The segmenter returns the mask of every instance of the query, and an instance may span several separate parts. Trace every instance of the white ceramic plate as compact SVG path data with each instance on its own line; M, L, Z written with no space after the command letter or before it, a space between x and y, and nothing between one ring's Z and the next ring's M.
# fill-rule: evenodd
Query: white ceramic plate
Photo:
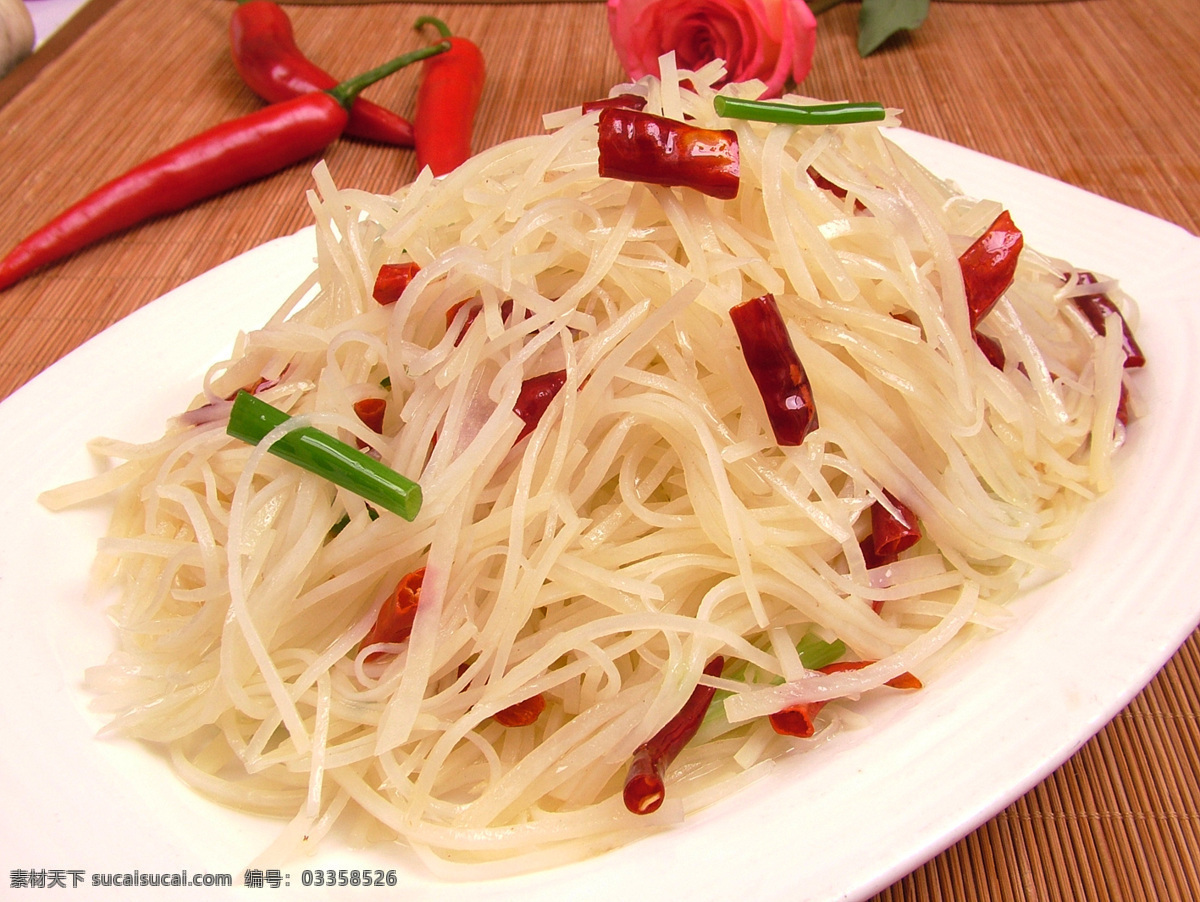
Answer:
M1200 409L1196 399L1200 335L1200 240L1169 224L1036 174L912 132L898 131L895 138L936 172L956 179L969 194L1004 199L1031 246L1121 279L1143 308L1138 338L1150 361L1137 382L1151 413L1136 425L1120 460L1120 486L1093 509L1065 549L1075 564L1071 573L1029 592L1016 606L1020 621L921 692L873 702L870 725L782 763L766 779L679 827L578 865L466 887L431 880L401 848L358 850L332 842L315 859L282 868L284 886L268 895L316 898L303 883L303 869L394 868L397 898L563 900L584 893L600 898L854 900L884 888L1001 810L1070 756L1144 686L1200 621L1200 603L1189 568L1192 528L1200 518L1200 489L1191 469L1200 457ZM83 442L97 434L148 440L194 395L206 366L228 354L236 330L260 325L311 268L314 236L308 230L260 247L179 288L113 327L45 372L0 405L0 724L0 766L5 814L0 819L0 862L4 869L77 871L85 883L104 873L230 873L238 880L252 857L274 837L281 824L226 811L183 788L156 752L134 743L93 738L102 721L89 712L80 684L83 669L106 658L112 636L96 601L83 594L93 547L107 520L101 508L51 516L36 504L37 492L94 471Z

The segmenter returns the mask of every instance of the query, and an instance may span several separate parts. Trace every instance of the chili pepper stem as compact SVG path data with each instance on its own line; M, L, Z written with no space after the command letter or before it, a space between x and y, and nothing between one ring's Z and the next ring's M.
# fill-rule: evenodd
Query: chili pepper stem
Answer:
M397 57L377 67L328 89L327 92L344 107L348 110L359 93L367 87L404 67L448 51L451 46L447 40L437 44L415 50Z
M426 25L433 25L438 31L442 38L450 38L452 34L451 30L443 20L431 15L422 15L416 20L414 26L414 30L419 30Z

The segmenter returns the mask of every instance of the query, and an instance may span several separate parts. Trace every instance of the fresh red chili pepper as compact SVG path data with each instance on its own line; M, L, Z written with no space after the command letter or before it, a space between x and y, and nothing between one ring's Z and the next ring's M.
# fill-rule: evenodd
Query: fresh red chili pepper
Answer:
M540 693L506 708L493 715L493 719L502 725L508 727L519 727L528 726L534 723L547 706L544 698Z
M378 643L400 643L406 641L410 636L419 603L425 568L423 567L409 573L401 579L380 610L375 623L362 642L363 647ZM368 660L381 656L383 652L368 654Z
M338 80L306 57L297 45L291 20L282 8L270 0L239 0L230 20L230 48L235 67L248 87L264 100L274 103L304 94L334 87ZM352 106L346 134L372 141L406 147L413 147L413 128L408 120L388 109L364 99L357 99Z
M795 350L773 295L767 294L732 307L730 315L741 342L743 355L761 395L777 442L781 445L799 445L810 432L818 427L818 417L810 383L803 366Z
M524 421L524 425L515 442L519 442L533 431L553 399L565 384L566 378L565 369L546 373L524 380L513 408L514 412Z
M154 157L104 185L19 243L0 263L0 289L6 288L40 267L56 261L96 241L161 214L177 211L201 200L272 173L318 153L341 135L349 119L348 107L361 89L406 65L444 51L441 45L414 51L326 91L318 91L270 106L211 128Z
M1074 304L1089 321L1099 335L1106 335L1106 317L1114 314L1118 317L1123 331L1123 344L1126 354L1124 368L1138 368L1144 366L1146 362L1145 356L1138 345L1127 322L1114 302L1104 293L1073 297ZM1093 273L1082 271L1077 274L1077 284L1095 284L1098 280Z
M1023 235L1015 226L1008 211L1003 211L988 228L958 259L963 278L972 330L985 317L1012 282L1023 243Z
M485 74L484 58L478 46L470 40L452 35L447 25L433 16L422 16L415 22L418 29L427 24L433 25L451 46L450 51L426 62L418 92L413 120L418 170L428 166L436 177L450 172L471 156L471 144L474 118L482 96Z
M769 722L776 733L803 738L811 737L815 731L815 718L827 703L826 701L796 703L768 716ZM917 677L906 671L884 683L890 687L908 690L921 689L923 684ZM875 662L868 661L837 662L818 668L821 673L830 674L861 669Z
M373 298L382 305L394 304L414 277L420 271L420 267L414 262L384 264L379 270L373 288Z
M643 110L648 100L643 96L629 93L625 93L611 97L589 101L586 101L582 106L582 112L586 114L594 111L612 107L637 110Z
M713 687L697 685L679 712L658 732L635 750L623 789L623 798L626 808L634 814L648 814L657 811L665 797L664 773L683 748L697 733L716 691ZM724 665L723 656L716 656L705 666L704 673L709 676L719 676Z
M726 201L737 196L740 180L740 161L738 139L735 131L706 129L640 111L615 107L601 109L599 120L599 174L603 177L643 182L666 186L685 186Z

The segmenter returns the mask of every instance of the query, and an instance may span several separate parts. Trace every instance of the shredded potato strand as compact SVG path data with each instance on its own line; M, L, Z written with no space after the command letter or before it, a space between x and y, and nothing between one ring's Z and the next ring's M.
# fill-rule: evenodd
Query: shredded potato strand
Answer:
M956 258L998 213L998 204L966 198L907 158L875 125L804 128L716 120L711 101L719 67L678 73L665 58L665 76L615 88L647 97L647 109L738 131L742 160L740 196L724 203L693 192L598 178L595 115L569 109L547 116L548 133L490 148L440 180L424 173L393 198L339 189L320 165L310 197L318 232L318 268L267 326L242 336L231 359L211 371L193 409L148 446L98 441L97 451L124 462L110 472L46 496L55 509L111 493L116 511L98 570L119 586L120 648L87 676L112 732L166 744L183 780L223 803L291 819L267 856L297 855L341 821L359 836L405 841L437 875L482 878L575 860L665 827L756 777L799 740L776 735L763 717L790 703L831 700L818 725L827 737L856 698L906 670L930 680L952 652L1007 621L1004 607L1033 568L1061 568L1052 550L1089 501L1112 484L1123 373L1119 327L1097 337L1068 302L1068 265L1025 250L1013 285L981 328L1001 342L1009 362L999 370L982 355L969 331ZM425 506L413 522L369 510L363 500L224 435L225 397L261 379L259 397L327 431L364 440L386 463L421 482ZM778 448L727 312L735 303L773 292L812 384L821 423L800 447ZM620 802L629 756L680 709L716 653L728 661L710 717L667 773L667 803L652 817L633 816ZM916 514L924 537L895 564L871 570L859 546L886 491ZM387 596L404 574L426 567L412 635L402 644L360 646ZM563 370L566 382L527 438L513 409L524 379ZM807 635L845 642L847 657L877 664L823 676L806 671L795 646ZM377 305L370 288L381 264L412 260L422 268L395 305ZM547 707L531 726L503 727L492 715L540 694ZM388 402L381 436L363 427L352 406L365 397ZM810 168L849 192L841 198L809 177ZM723 90L755 96L754 83Z

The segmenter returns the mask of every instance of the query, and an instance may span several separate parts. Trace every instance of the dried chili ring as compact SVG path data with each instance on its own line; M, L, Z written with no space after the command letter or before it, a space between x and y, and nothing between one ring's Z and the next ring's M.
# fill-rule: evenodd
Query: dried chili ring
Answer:
M406 641L411 633L419 603L426 568L422 567L407 574L400 580L379 611L376 621L362 642L363 647L380 643L396 644ZM368 660L373 659L384 653L376 652L368 656Z
M376 433L382 433L384 416L386 412L386 400L379 398L370 397L361 399L353 404L353 409L361 421Z
M519 442L534 430L551 402L565 384L566 378L566 370L558 370L531 377L523 381L513 409L525 424L515 441Z
M382 305L390 305L395 303L408 285L421 269L417 263L409 262L383 264L377 274L372 293L373 298Z
M506 727L520 727L532 725L545 709L546 703L542 694L539 693L505 708L493 715L495 721Z

